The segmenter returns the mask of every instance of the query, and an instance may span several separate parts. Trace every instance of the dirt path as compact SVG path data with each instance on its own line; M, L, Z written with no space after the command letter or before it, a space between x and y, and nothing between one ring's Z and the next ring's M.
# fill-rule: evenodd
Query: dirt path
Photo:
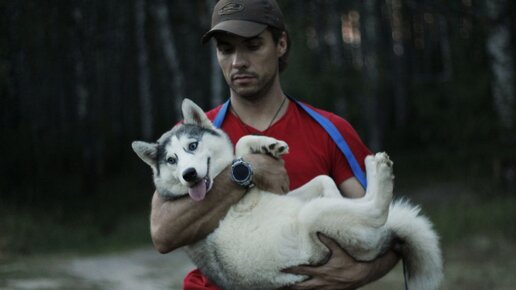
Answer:
M185 275L193 266L184 252L180 250L167 255L161 255L151 248L145 248L132 251L106 255L90 256L58 256L36 257L0 264L0 289L5 290L18 289L22 290L43 289L63 289L91 290L95 289L130 290L139 290L180 289L182 280Z
M159 290L179 290L184 276L193 266L184 252L179 250L167 255L161 255L150 247L131 251L105 255L84 256L64 255L41 256L5 262L0 262L0 290ZM440 290L474 289L479 290L511 290L516 282L514 275L516 268L516 246L508 241L486 237L471 240L467 245L459 245L445 249L445 280ZM399 264L393 271L379 281L361 289L368 290L403 289L403 273Z

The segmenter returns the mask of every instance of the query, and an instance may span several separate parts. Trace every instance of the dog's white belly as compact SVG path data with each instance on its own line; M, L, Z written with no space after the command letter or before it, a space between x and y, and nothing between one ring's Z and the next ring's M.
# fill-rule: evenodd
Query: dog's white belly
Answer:
M238 281L244 285L255 285L260 282L269 281L270 285L260 284L259 288L264 289L298 281L304 277L281 273L281 270L291 266L308 263L310 257L314 256L310 246L309 237L304 230L300 229L297 220L299 211L304 204L301 200L286 196L282 196L252 190L236 205L231 208L228 214L214 233L208 237L210 243L214 243L217 249L217 258L223 266L223 270L231 280Z

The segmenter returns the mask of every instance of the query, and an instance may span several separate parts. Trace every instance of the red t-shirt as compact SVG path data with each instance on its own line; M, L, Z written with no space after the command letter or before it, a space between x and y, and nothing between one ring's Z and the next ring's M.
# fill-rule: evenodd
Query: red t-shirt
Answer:
M290 181L290 189L294 190L319 175L328 175L334 179L337 185L341 183L354 175L345 157L326 131L301 108L294 102L290 102L286 114L269 128L264 131L259 131L241 122L239 118L232 113L228 112L221 128L227 133L234 145L243 136L251 134L257 134L272 137L286 142L289 146L289 153L283 156ZM365 169L364 160L367 155L371 154L370 150L363 144L358 135L349 123L342 118L332 113L311 107L330 121L335 125L346 141L363 170ZM185 277L183 286L185 290L200 290L207 289L214 290L219 288L212 284L198 270L194 270ZM221 105L206 114L211 121L215 118L221 107Z

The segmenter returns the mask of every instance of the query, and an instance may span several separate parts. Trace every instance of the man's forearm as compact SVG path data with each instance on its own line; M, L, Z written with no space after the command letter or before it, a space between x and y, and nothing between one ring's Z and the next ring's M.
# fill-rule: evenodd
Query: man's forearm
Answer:
M194 243L204 238L218 227L220 221L226 214L231 206L237 203L245 193L245 189L230 180L230 167L228 166L215 178L213 187L202 201L197 202L188 197L172 201L163 200L156 192L153 197L151 215L151 235L156 248L164 254L182 246ZM263 154L249 154L244 156L245 160L251 163L254 172L253 181L256 187L272 192L281 193L288 191L288 177L282 161Z
M152 202L151 217L151 236L157 250L163 253L169 252L182 246L193 243L204 238L218 227L219 222L226 214L230 207L238 201L246 191L229 180L229 168L227 168L215 178L214 186L207 195L205 199L199 202L193 200L187 197L172 201L164 200L155 192Z

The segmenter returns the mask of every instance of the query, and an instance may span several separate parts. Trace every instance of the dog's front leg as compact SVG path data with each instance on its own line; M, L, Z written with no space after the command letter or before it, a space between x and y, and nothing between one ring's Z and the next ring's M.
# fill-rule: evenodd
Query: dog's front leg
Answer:
M287 144L283 141L281 141L271 137L250 135L248 135L241 138L237 143L235 149L236 156L240 157L246 154L255 153L267 154L275 158L279 158L283 155L287 153L289 148Z

